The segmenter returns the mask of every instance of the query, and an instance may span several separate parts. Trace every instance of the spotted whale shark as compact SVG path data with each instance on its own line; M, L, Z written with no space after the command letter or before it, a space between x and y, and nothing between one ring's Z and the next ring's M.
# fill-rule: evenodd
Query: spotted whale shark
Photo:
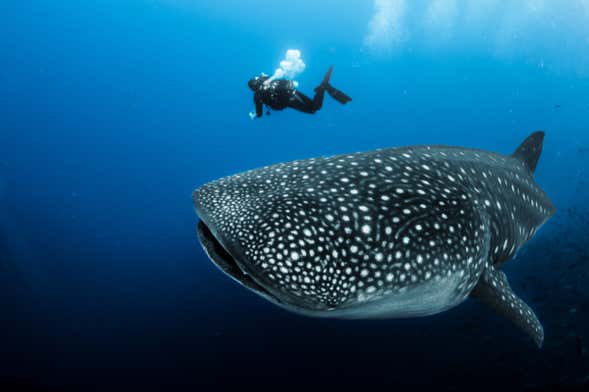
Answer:
M543 145L544 133L539 131L532 134L509 156L477 149L430 145L394 148L281 163L227 177L205 184L194 191L193 199L199 220L197 231L200 242L210 259L224 272L239 283L278 306L306 316L345 318L400 318L432 315L452 308L470 298L479 299L527 333L540 348L544 338L543 327L532 309L513 292L501 268L555 212L555 207L533 178Z

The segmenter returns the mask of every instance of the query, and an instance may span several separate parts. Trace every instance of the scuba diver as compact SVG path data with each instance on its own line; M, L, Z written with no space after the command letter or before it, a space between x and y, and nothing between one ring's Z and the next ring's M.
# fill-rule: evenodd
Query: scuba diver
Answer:
M345 104L352 100L349 96L329 84L329 82L333 69L332 65L326 73L322 82L319 86L314 89L315 94L313 100L296 89L297 83L287 79L270 80L270 76L263 74L248 81L248 86L254 93L254 101L256 108L255 117L262 117L264 105L273 110L282 110L286 108L292 108L302 112L312 114L321 109L325 92L342 104ZM271 114L268 109L267 114Z

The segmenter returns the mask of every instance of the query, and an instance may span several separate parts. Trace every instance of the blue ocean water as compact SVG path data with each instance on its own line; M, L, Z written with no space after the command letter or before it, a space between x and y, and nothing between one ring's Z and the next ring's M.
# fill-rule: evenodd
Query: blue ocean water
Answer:
M45 2L2 1L0 14L0 385L5 390L183 390L204 386L350 386L427 387L441 390L499 386L506 390L558 386L580 387L589 383L589 255L587 251L589 140L589 9L586 2L515 1L507 5L494 1L290 1L118 0ZM546 330L545 346L540 351L518 329L474 300L439 315L419 319L364 321L317 320L287 313L244 289L219 272L198 244L191 192L203 183L248 169L296 159L416 144L448 144L511 153L528 134L540 128L547 134L536 178L559 210L506 269L512 286L536 311ZM246 80L261 72L272 73L288 48L300 49L307 68L297 77L301 91L311 94L329 65L334 65L333 84L354 98L344 107L327 97L322 110L311 116L287 110L250 121L253 102Z

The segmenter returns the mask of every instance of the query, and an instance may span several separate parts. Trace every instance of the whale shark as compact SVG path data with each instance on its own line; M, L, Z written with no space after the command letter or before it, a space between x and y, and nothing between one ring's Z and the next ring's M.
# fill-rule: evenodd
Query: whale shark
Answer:
M543 145L544 131L532 133L510 156L478 149L436 145L424 145L385 149L282 163L244 172L204 184L193 192L194 207L199 218L197 230L199 240L207 255L222 271L245 287L282 308L307 316L353 319L422 317L443 312L471 298L486 304L511 321L541 347L544 339L543 327L531 308L513 292L502 268L555 212L555 207L533 178Z

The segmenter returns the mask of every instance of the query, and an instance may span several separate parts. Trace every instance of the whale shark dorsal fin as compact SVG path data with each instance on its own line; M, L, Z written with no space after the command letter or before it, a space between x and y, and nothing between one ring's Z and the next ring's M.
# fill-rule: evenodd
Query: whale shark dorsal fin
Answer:
M545 135L543 131L536 131L526 138L511 156L519 160L524 163L529 170L533 173L535 172L538 161L542 151L544 136Z
M489 264L484 272L472 295L476 298L489 305L496 311L507 318L530 336L539 347L543 345L544 336L543 327L535 314L530 307L513 292L504 273Z

